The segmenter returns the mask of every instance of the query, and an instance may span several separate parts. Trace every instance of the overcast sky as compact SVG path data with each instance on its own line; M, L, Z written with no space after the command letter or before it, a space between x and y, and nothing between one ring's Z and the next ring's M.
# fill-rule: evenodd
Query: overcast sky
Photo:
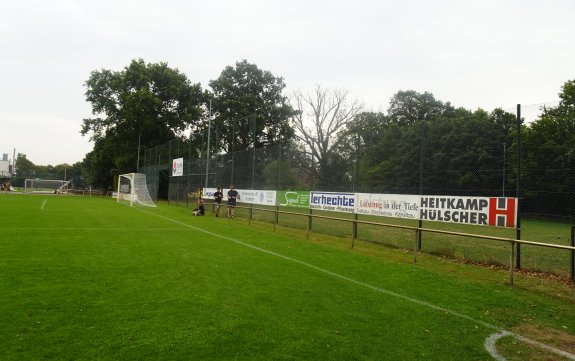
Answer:
M365 103L367 110L386 110L391 96L399 90L429 91L438 99L466 109L512 109L518 104L537 104L556 101L564 81L575 79L575 1L571 0L390 1L386 0L321 1L317 0L228 0L224 1L166 0L0 0L0 154L24 153L34 164L51 165L81 161L94 145L79 133L83 118L92 117L91 108L85 100L85 83L91 71L105 69L120 71L134 59L143 58L147 63L164 62L184 73L192 81L207 89L209 80L217 78L225 67L243 59L284 78L288 92L297 89L308 93L316 83L329 88L343 88Z

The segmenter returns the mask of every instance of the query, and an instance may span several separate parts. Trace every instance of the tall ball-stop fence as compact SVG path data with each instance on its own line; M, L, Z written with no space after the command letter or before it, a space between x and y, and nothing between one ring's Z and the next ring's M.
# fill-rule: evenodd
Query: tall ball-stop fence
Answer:
M188 205L202 188L228 187L232 184L240 189L313 191L489 197L518 197L520 206L518 229L456 225L449 223L394 219L392 223L450 231L481 234L565 245L571 245L570 231L575 215L575 162L535 161L534 154L556 154L547 150L551 145L530 140L530 124L537 119L544 107L553 107L558 103L547 103L485 113L477 112L460 116L418 120L408 124L390 124L374 139L351 134L347 146L320 159L312 156L310 150L289 142L241 151L225 153L211 140L209 156L207 141L197 150L190 141L177 140L143 151L140 171L147 175L152 197L167 199L170 203ZM453 235L426 233L419 243L420 251L476 262L503 265L509 262L505 244ZM523 245L517 249L517 267L569 276L568 251ZM382 232L378 226L363 225L357 229L357 238L411 250L413 241L412 232ZM314 223L314 231L340 236L349 225L324 220ZM305 223L293 217L282 216L278 224L303 228ZM183 175L171 176L172 161L183 157ZM356 219L373 220L369 216L355 215ZM260 215L261 220L273 222L270 216Z

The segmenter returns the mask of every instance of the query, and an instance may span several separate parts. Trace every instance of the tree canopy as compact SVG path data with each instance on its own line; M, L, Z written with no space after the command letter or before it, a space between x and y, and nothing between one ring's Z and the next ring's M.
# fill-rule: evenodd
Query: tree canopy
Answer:
M314 164L318 165L312 169L319 181L319 186L326 190L335 185L348 183L351 175L345 172L346 157L341 148L345 148L343 143L347 140L348 126L362 109L362 104L356 99L352 99L348 91L341 89L327 89L317 85L312 93L305 94L300 91L294 92L293 99L297 112L293 118L293 125L297 131L296 136L309 152Z
M105 187L111 185L112 176L124 172L136 171L139 144L143 149L162 144L176 137L184 137L184 132L197 122L204 113L204 95L199 84L192 84L183 73L171 68L165 63L146 63L141 59L132 61L130 65L118 72L107 70L93 71L86 83L86 100L91 104L93 114L97 117L84 119L81 134L90 136L95 143L94 150L86 155L85 164L91 179L96 185Z
M257 148L267 145L272 145L280 141L288 141L293 135L293 130L289 124L289 120L295 113L294 109L290 106L287 98L283 93L285 86L283 78L274 76L271 72L259 69L256 65L244 60L236 63L235 67L227 66L222 72L218 78L209 82L211 88L212 110L215 116L212 124L222 136L220 137L221 143L218 147L229 152L245 150L253 147Z

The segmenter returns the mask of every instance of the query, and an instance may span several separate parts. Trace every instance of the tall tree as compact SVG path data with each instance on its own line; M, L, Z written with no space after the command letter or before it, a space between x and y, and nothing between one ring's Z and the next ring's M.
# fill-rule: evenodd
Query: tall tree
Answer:
M355 190L368 190L367 184L371 183L371 179L366 175L366 170L377 163L380 156L378 146L387 129L390 125L389 117L380 112L361 112L356 115L352 122L348 123L347 128L346 141L341 142L340 152L344 154L355 163L354 171L355 183Z
M212 105L212 110L215 116L212 125L213 129L218 131L220 143L217 147L228 152L245 150L253 147L258 148L267 145L272 145L280 141L287 141L294 135L288 120L294 115L295 111L290 105L287 98L283 93L285 86L283 78L274 76L271 72L259 69L255 64L250 64L246 59L236 63L235 67L227 66L217 79L210 81Z
M28 177L36 177L36 165L31 161L27 158L26 154L18 153L16 159L16 168L17 176L21 178Z
M330 184L337 184L341 177L346 177L346 172L341 173L342 160L340 154L335 151L345 139L348 130L347 126L362 109L362 104L356 99L352 99L346 90L338 89L331 90L317 85L312 93L305 94L300 91L293 92L293 101L297 112L293 119L293 123L296 130L296 136L310 152L314 163L319 166L317 177L322 187L326 187Z
M531 123L525 130L524 146L525 152L525 181L524 188L527 194L531 195L531 203L527 202L526 207L526 212L533 212L555 214L571 214L575 213L572 206L575 202L575 195L573 191L575 185L575 80L571 80L564 83L559 94L560 100L557 106L544 108L540 118Z
M107 70L93 71L86 83L86 99L92 106L92 112L97 117L84 119L81 134L85 135L90 134L90 139L95 142L95 149L87 155L85 163L91 175L91 181L99 186L111 186L112 176L123 172L134 171L136 166L138 144L144 149L164 143L178 136L182 137L187 130L202 116L204 95L199 84L191 84L185 75L163 63L146 63L141 59L132 61L130 65L118 72Z
M429 120L438 115L454 110L450 103L444 103L435 99L432 93L428 92L420 93L413 90L399 91L391 97L388 111L388 115L392 121L405 125L409 125L421 120Z

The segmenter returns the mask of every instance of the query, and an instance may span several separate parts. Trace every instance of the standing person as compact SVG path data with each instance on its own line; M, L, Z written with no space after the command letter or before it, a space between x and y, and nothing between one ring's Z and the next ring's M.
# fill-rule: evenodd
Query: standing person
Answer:
M204 216L205 212L205 208L202 200L200 198L198 208L194 209L193 213L195 217L196 216Z
M228 202L227 200L228 214L228 219L229 217L233 218L236 205L236 201L238 196L238 192L235 189L233 185L231 185L229 191L227 192Z
M217 217L219 217L219 213L222 200L223 196L222 188L220 186L213 195L214 197L214 205L216 216Z

